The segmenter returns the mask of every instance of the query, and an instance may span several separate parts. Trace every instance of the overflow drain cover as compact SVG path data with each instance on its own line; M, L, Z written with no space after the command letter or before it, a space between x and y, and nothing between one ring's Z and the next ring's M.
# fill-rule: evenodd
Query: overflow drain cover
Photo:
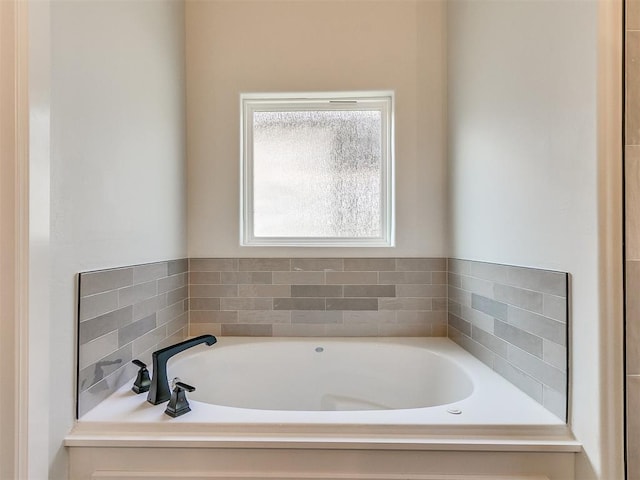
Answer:
M447 411L448 413L456 415L460 415L462 412L463 411L457 408L448 408Z
M315 349L315 353L316 352L320 353L324 351L324 348L322 347L316 347Z

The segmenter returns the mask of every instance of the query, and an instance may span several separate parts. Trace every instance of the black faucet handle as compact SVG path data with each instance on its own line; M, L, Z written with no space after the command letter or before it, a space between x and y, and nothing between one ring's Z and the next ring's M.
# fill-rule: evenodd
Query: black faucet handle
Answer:
M192 386L187 384L180 381L176 381L174 385L174 388L180 388L188 392L192 392L195 391L195 387Z
M164 413L175 418L191 411L186 395L186 391L191 392L195 391L195 387L174 379L173 386L174 387L169 401Z
M138 394L146 392L150 389L151 381L149 372L145 363L137 359L135 359L131 362L140 368L138 372L137 376L132 388L132 391Z

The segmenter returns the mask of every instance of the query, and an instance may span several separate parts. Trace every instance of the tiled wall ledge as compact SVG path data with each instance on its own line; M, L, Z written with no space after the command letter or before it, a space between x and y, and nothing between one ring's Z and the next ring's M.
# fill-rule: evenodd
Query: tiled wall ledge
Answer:
M448 303L449 337L552 412L562 419L566 419L567 353L567 315L568 277L567 273L455 259L449 259L448 272Z
M190 334L269 336L446 336L447 323L446 312L446 258L436 258L195 258L189 260L189 298Z
M152 351L183 340L188 332L187 295L187 259L183 259L79 274L78 381L78 417L83 415L136 374L136 368L131 362L135 357L150 365Z

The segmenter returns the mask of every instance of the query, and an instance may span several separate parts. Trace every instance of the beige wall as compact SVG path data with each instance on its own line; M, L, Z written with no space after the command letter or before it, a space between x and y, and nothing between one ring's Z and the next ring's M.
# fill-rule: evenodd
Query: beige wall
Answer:
M186 208L184 112L184 12L182 3L173 0L147 2L79 1L56 0L51 3L49 44L51 63L49 71L33 71L35 82L49 75L51 80L50 205L51 218L48 241L51 261L48 282L51 300L47 313L49 335L32 335L34 347L42 341L49 357L39 364L41 380L51 388L39 398L41 410L47 410L39 446L48 450L37 452L40 467L53 479L67 479L65 450L61 442L73 424L75 399L76 273L83 271L179 258L186 256ZM37 299L42 292L32 288L31 294Z
M621 259L616 254L603 275L604 246L620 253L622 241L609 243L611 236L617 238L621 230L619 209L605 209L622 195L617 174L620 167L618 117L606 117L609 104L618 109L619 58L614 58L598 42L615 49L618 32L602 28L607 8L615 10L616 2L578 1L544 1L522 2L462 0L449 3L448 17L450 206L452 233L452 256L477 260L552 269L570 272L571 298L570 422L575 435L584 445L584 453L577 456L576 479L615 479L622 475L621 420L621 354L620 341L621 319L605 311L608 305L607 289L619 296ZM604 150L599 121L607 122L617 137L613 143L613 155ZM606 192L605 183L610 177L615 185ZM606 98L606 87L613 88L614 94ZM612 58L614 63L601 63Z
M444 115L445 88L443 3L439 1L186 1L188 189L189 256L233 257L238 256L440 256L446 254ZM396 247L387 249L248 248L239 246L239 98L240 92L337 91L341 90L394 90L396 94Z

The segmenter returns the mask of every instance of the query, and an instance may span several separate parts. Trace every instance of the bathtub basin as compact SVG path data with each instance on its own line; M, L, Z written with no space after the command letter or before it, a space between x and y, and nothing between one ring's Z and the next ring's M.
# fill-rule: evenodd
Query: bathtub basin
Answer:
M474 387L469 373L452 358L416 345L376 341L356 341L345 339L305 339L237 342L224 338L212 348L201 348L191 355L177 358L168 366L171 376L199 385L189 398L208 404L249 409L291 411L345 411L411 409L438 406L460 401L470 396Z

